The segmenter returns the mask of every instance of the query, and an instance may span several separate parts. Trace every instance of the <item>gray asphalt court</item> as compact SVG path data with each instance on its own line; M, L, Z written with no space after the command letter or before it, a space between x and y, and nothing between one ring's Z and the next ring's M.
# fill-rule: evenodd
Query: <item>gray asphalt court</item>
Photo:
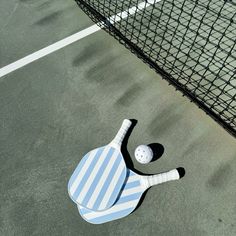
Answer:
M112 37L101 30L31 63L0 78L0 235L82 235L121 235L200 236L236 236L236 139L228 133L194 104L184 97L144 63ZM67 183L73 171L83 155L92 149L107 143L114 137L124 118L136 119L138 121L130 136L127 146L133 166L136 170L146 174L155 174L178 167L183 167L187 174L180 180L153 187L149 189L140 207L129 216L119 220L99 225L89 224L80 217L76 206L69 197L67 190ZM1 0L0 5L0 68L86 28L95 24L80 9L74 1L53 0L49 1L23 0ZM145 165L138 163L134 157L134 150L139 144L160 143L164 148L164 154L157 160Z

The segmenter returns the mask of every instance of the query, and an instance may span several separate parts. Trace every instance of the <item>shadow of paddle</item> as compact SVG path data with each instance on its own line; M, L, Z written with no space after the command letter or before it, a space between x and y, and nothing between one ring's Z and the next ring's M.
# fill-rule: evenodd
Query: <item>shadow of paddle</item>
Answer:
M135 119L130 119L130 120L132 123L124 139L123 140L121 148L121 151L123 155L127 168L133 171L138 174L145 176L149 176L152 174L145 174L135 169L130 155L127 149L128 141L131 134L138 121ZM153 152L153 158L151 162L152 162L159 159L163 154L164 152L164 147L162 144L158 143L152 143L148 145L152 150ZM131 214L138 209L141 205L147 193L148 188L142 195L138 204L134 210ZM177 170L181 179L185 174L185 169L182 167L178 167ZM120 192L121 195L127 181L127 178ZM117 199L119 199L120 195L119 195Z
M137 210L141 205L144 200L145 197L147 193L148 189L147 189L142 195L140 199L138 204L134 210L131 214ZM185 169L182 167L178 167L177 170L179 174L180 178L180 179L184 177L185 173Z
M128 131L123 140L121 147L121 151L122 153L126 164L129 169L134 170L134 166L130 155L127 149L128 141L131 134L138 121L135 119L129 119L132 123Z

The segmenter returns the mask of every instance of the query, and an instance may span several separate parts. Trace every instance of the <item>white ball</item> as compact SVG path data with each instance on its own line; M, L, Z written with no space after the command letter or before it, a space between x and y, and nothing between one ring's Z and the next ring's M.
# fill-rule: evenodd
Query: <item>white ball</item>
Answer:
M153 156L153 152L151 148L149 146L145 145L140 145L135 149L135 153L134 154L136 159L139 163L146 164L150 162L152 160Z

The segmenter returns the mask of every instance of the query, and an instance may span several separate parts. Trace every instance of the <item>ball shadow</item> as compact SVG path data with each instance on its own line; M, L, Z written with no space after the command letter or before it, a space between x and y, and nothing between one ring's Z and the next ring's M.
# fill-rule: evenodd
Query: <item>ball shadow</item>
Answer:
M158 143L152 143L147 145L152 149L153 153L153 157L151 161L152 162L156 161L157 160L163 155L164 151L164 146L162 144Z

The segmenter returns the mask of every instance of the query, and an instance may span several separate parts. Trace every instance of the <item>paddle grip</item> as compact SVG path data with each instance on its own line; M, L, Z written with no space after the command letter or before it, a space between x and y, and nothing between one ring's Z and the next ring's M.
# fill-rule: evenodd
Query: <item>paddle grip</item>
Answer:
M125 136L132 123L130 120L126 119L125 118L120 128L115 137L111 142L111 144L117 146L115 147L120 147Z
M179 173L177 170L178 169L173 169L173 170L166 172L155 175L150 176L146 176L146 180L147 186L146 186L147 188L152 186L155 185L170 181L179 179L180 178Z

